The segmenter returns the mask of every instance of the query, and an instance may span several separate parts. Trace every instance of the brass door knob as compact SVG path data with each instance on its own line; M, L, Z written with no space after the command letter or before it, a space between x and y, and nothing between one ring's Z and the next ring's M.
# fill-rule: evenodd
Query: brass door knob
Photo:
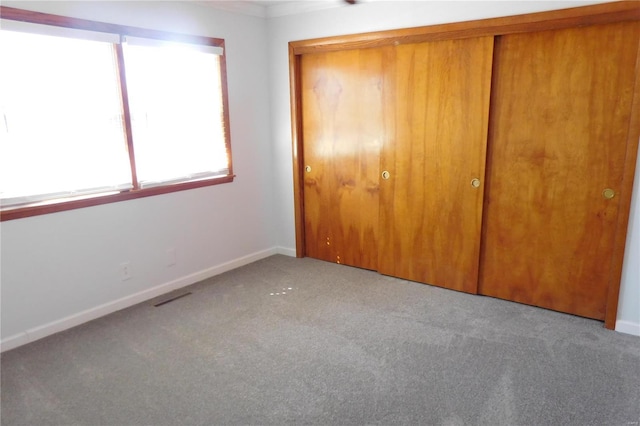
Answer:
M480 179L476 178L475 178L471 180L471 185L473 188L477 188L480 187Z
M312 172L311 171L311 166L307 165L305 168L305 171L308 173Z
M390 178L390 173L386 170L382 172L382 178L386 180Z
M602 194L605 199L610 199L614 198L615 194L615 192L613 189L607 188L603 190Z

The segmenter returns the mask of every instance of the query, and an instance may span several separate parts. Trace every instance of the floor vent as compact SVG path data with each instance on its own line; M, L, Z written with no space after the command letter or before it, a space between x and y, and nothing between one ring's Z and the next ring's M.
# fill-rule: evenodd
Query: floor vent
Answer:
M152 306L158 307L171 302L187 296L193 294L190 292L188 292L186 293L174 296L168 299L157 303Z

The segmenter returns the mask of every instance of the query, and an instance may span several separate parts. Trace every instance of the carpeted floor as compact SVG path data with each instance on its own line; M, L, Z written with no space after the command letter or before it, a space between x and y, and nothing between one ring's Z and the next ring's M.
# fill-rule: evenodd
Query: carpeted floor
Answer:
M371 272L314 260L274 256L184 289L192 294L155 308L153 300L2 354L1 403L2 425L172 425L202 424L231 425L294 424L537 425L637 425L640 420L640 338L605 330L600 322L485 297L469 295L387 277Z

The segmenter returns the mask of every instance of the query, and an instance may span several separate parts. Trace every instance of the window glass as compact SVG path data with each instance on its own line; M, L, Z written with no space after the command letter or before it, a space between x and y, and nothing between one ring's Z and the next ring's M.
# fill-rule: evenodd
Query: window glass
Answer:
M0 44L2 48L2 67L0 83L0 197L4 206L89 193L131 188L131 172L123 123L118 74L113 45L105 42L39 35L2 30L0 34Z
M227 174L229 161L225 140L219 55L203 51L189 45L175 44L142 45L124 42L126 77L138 178L142 187Z

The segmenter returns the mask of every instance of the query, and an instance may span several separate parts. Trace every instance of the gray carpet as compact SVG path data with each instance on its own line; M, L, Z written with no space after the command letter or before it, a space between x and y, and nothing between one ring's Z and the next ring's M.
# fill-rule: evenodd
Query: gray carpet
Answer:
M175 425L198 424L235 425L264 424L573 425L637 425L640 420L640 338L605 330L600 322L485 297L469 295L387 277L371 272L314 260L274 256L186 288L194 294L157 307L147 302L3 354L1 360L1 425Z

